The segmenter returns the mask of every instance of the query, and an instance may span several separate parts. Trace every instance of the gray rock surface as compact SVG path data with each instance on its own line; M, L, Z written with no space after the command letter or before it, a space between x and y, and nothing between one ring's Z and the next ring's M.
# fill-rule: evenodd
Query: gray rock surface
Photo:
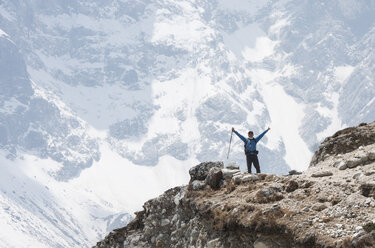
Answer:
M339 170L346 170L344 169L348 168L347 162L346 164L344 161L340 161L337 167Z
M322 171L314 173L310 176L315 177L324 177L331 176L334 174L330 171Z
M223 170L222 168L223 177L224 179L228 178L232 178L234 174L239 173L240 173L240 170L236 169L232 169L224 168Z
M319 148L320 149L316 151L310 164L311 167L322 161L328 156L348 153L357 149L362 146L367 146L375 143L375 122L366 124L356 127L352 127L341 130L337 132L332 136L327 138L320 144ZM361 158L357 157L352 158L348 161L347 166L351 168L355 167L361 163L365 162L368 156L362 156Z
M240 169L238 165L235 163L230 163L224 168L231 170L239 170Z
M205 181L195 180L191 182L191 186L192 190L199 190L204 189L205 185L206 187L206 183Z
M205 180L207 176L209 171L211 168L215 168L222 169L224 166L223 162L204 162L200 164L189 169L190 179L190 181L199 180Z
M206 183L211 186L212 189L219 189L223 179L223 173L221 169L216 167L214 167L210 169L206 178L205 179Z

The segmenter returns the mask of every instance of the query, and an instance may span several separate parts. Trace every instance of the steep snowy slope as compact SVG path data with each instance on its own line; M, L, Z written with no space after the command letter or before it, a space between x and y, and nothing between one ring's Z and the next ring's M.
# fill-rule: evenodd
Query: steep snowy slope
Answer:
M139 209L140 203L177 184L187 181L186 173L191 163L196 163L196 160L189 160L183 163L167 156L162 157L159 165L152 167L140 167L112 152L106 144L98 138L99 134L89 128L86 122L72 115L70 109L52 95L48 95L31 82L25 68L23 59L14 43L5 32L1 31L0 43L1 53L1 67L3 71L0 82L1 95L0 130L1 143L0 158L0 212L1 224L0 247L90 247L107 232L124 225L132 219L131 213ZM90 167L77 177L80 171L90 165Z
M99 157L97 141L87 135L85 123L71 113L66 109L65 105L53 96L48 94L30 80L22 56L13 42L2 30L3 35L0 37L1 65L0 86L1 90L0 101L1 106L0 113L0 134L1 140L0 147L8 152L7 158L16 158L19 150L25 150L42 158L49 157L58 162L60 162L64 165L55 177L63 179L69 178L78 174L80 170L91 165L94 160L98 160Z
M99 147L98 142L87 134L87 125L78 118L72 115L62 103L47 95L34 84L29 79L23 59L15 45L6 33L1 30L0 45L1 56L0 60L2 72L0 78L1 99L0 128L0 164L1 178L0 183L1 227L0 246L5 247L80 247L87 246L99 237L102 231L117 224L126 224L132 217L128 214L123 214L124 220L120 221L112 218L123 210L114 208L93 194L86 194L72 184L58 181L75 176L84 168L92 165L93 161L99 160Z

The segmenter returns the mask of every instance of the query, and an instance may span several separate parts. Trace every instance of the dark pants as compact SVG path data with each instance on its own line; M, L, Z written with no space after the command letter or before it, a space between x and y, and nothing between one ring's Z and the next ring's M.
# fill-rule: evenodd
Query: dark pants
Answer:
M257 155L258 154L246 154L246 158L247 164L248 172L251 173L251 164L254 164L254 166L256 170L257 173L260 173L260 169L259 162Z

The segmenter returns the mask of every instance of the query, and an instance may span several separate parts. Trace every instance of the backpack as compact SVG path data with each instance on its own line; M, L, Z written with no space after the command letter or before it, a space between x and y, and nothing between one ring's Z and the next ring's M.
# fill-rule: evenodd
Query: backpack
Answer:
M256 156L259 152L256 150L252 152L248 151L246 151L246 146L249 139L247 139L246 143L244 145L244 151L246 155L249 154L256 154Z

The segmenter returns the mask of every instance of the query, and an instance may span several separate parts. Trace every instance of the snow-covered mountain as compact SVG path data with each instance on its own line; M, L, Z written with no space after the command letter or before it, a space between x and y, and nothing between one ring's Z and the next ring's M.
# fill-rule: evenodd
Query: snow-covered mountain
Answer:
M235 136L229 160L226 159L231 126L244 134L249 130L259 133L269 126L271 130L259 144L261 167L264 172L282 174L291 169L303 170L308 166L312 153L323 138L344 127L375 120L375 52L375 1L362 0L310 1L201 0L117 1L97 0L93 1L65 0L46 1L30 0L2 0L0 4L0 143L1 175L0 202L1 230L10 229L7 233L1 232L0 245L21 247L35 244L53 247L75 247L90 246L115 225L124 225L144 201L175 185L187 183L186 170L200 161L215 160L238 163L245 169L242 143Z

